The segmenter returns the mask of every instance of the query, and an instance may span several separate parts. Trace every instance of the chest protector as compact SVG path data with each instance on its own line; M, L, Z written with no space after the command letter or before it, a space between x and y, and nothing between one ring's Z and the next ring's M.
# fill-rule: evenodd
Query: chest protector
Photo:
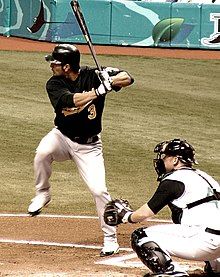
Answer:
M185 187L183 194L177 199L173 200L171 203L176 209L181 210L181 215L179 223L183 224L192 225L203 225L207 227L214 228L220 230L220 187L218 183L210 176L206 173L200 170L196 170L189 168L184 168L175 171L169 175L164 178L165 179L178 181L183 183Z

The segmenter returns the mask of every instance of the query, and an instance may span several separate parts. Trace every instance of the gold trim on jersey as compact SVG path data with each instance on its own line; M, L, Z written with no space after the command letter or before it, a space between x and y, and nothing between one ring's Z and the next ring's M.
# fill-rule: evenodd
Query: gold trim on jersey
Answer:
M88 106L92 101L92 100L90 101L84 105L79 107L75 107L69 108L67 107L62 109L62 114L63 112L64 116L67 116L80 113L83 109L84 111L84 108Z

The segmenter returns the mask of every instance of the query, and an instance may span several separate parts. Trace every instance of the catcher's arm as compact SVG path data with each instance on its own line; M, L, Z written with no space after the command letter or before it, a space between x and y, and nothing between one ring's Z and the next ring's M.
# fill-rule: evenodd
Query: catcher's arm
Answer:
M154 213L148 205L147 203L143 205L132 213L132 217L131 215L130 219L133 223L142 222L144 223L146 221L150 218L154 216L156 213L156 212Z
M110 201L107 205L106 205L104 213L104 219L105 223L111 226L116 226L122 223L134 223L143 222L155 215L156 213L153 212L148 205L149 204L145 204L135 211L133 211L129 204L127 200L118 199Z
M106 224L112 226L116 226L122 223L127 223L127 222L131 223L135 223L131 220L131 216L133 212L132 207L131 209L129 202L126 200L120 199L116 199L107 203L104 212L104 220Z

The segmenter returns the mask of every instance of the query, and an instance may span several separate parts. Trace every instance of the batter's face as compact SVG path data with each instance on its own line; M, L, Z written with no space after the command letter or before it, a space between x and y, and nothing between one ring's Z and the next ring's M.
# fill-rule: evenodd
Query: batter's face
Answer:
M58 76L65 75L65 71L64 73L63 66L61 64L57 64L52 62L50 64L51 69L53 73L53 76Z

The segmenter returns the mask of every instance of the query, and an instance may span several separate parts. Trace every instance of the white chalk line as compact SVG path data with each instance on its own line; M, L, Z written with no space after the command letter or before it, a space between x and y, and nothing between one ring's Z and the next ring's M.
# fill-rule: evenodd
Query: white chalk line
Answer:
M79 219L98 219L98 217L96 216L88 216L70 215L66 215L48 214L41 214L36 217L54 218L62 218ZM2 213L1 215L0 213L0 217L30 217L30 215L21 213L19 214L6 213ZM171 220L159 219L150 219L147 221L151 222L166 223L171 223Z
M98 219L98 217L96 216L82 216L68 215L64 215L48 214L41 214L36 217L54 218L62 218L79 219ZM30 215L28 214L24 214L22 213L18 214L6 213L2 213L1 215L0 213L0 217L30 217Z
M100 260L94 263L96 264L107 265L111 265L123 267L143 267L143 264L139 261L135 260L137 261L132 262L131 260L135 258L137 259L137 255L134 253L130 254L129 254L121 256L117 256L105 259Z
M36 245L50 246L65 247L70 247L90 249L102 249L102 246L86 245L82 244L70 243L61 243L44 241L24 240L14 240L10 239L0 238L0 243L7 243ZM41 214L36 217L51 218L61 218L80 219L97 219L98 221L98 217L94 216L88 216L70 215L66 215L46 214ZM14 214L10 213L6 214L2 213L4 214L0 214L0 217L31 217L27 214ZM121 247L120 250L123 251L131 252L133 250L130 248L125 248ZM154 219L155 220L150 220L148 221L161 222L170 222L166 220L162 220Z
M137 268L147 268L143 264L138 258L131 248L124 248L120 247L120 251L133 252L130 254L113 256L103 259L103 258L94 264L106 265L110 265L118 267ZM65 247L74 248L91 249L95 249L99 250L102 249L102 246L89 245L69 243L65 243L49 242L44 241L22 240L14 240L10 239L0 238L0 243L21 244L31 245L46 246ZM95 216L86 216L66 215L46 214L42 214L37 217L50 218L59 218L82 219L99 219ZM1 213L0 217L31 217L27 214L23 214ZM150 219L147 221L151 222L166 223L170 223L170 220L156 219ZM187 263L182 263L186 266L185 270L189 268L190 261Z
M3 239L0 238L0 243L10 243L21 244L36 245L51 246L64 247L77 248L94 249L99 249L103 248L101 246L89 245L80 244L68 243L47 242L45 241L21 240ZM126 252L132 251L131 248L120 248L121 251L128 251Z
M22 244L35 245L49 246L66 247L75 248L94 249L102 249L102 246L89 245L70 243L61 243L44 241L26 240L17 240L13 239L0 238L0 243ZM97 219L98 221L98 217L92 216L85 216L65 215L57 215L45 214L41 214L43 215L38 215L38 217L49 218L62 218L81 219ZM6 214L0 214L0 217L31 217L27 214L14 214L10 213ZM125 251L129 252L133 250L130 248L120 248L121 251Z
M39 245L50 246L65 247L69 247L93 249L102 249L102 246L86 245L69 243L65 243L47 242L43 241L23 240L14 240L10 239L0 238L0 243L9 243L20 244ZM98 217L92 216L84 216L68 215L64 215L46 214L40 214L42 215L38 215L38 217L47 218L61 218L80 219L97 219L98 221ZM0 213L0 217L31 217L27 214L18 214L6 213L2 213L1 215ZM129 252L133 250L130 248L120 248L120 250ZM154 219L155 222L170 222L165 220L160 220ZM151 221L153 220L148 220Z
M70 243L66 243L48 242L43 241L23 240L14 240L10 239L0 238L0 243L22 244L37 245L49 246L66 247L76 248L95 249L102 249L102 246L87 245ZM60 218L79 219L97 219L98 221L98 217L94 216L86 216L66 215L46 214L41 214L36 217L49 218ZM0 217L31 217L27 214L18 214L6 213L2 213L1 215L0 213ZM170 221L164 220L152 219L148 221L161 222L168 222ZM129 252L134 251L130 248L120 248L121 251L125 251Z

